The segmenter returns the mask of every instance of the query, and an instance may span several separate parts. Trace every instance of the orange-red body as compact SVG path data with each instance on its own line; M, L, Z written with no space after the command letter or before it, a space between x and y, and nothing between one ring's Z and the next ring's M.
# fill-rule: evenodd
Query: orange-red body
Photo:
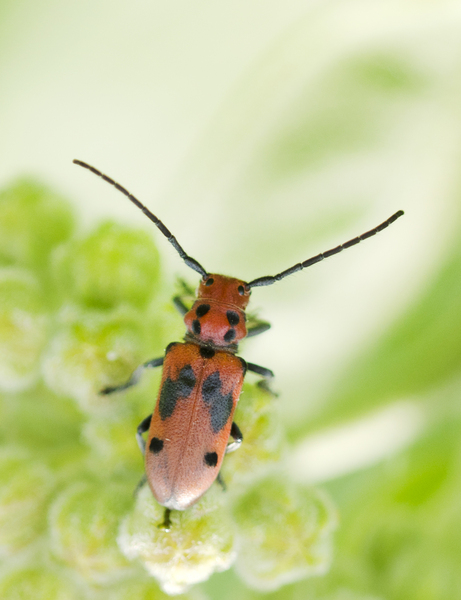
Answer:
M182 510L187 508L201 497L218 475L228 442L235 408L242 388L245 366L239 358L224 351L218 351L210 358L201 357L199 345L192 343L170 345L165 358L161 385L157 404L152 418L146 446L145 463L147 478L154 496L158 502L168 508Z
M159 503L170 509L184 510L199 499L211 485L218 475L228 443L234 413L240 394L246 369L245 361L235 355L238 341L246 337L245 310L250 294L242 281L214 274L201 282L197 294L197 299L192 308L184 317L187 326L186 343L173 343L168 347L164 358L162 379L157 402L150 424L145 453L146 476L153 494Z

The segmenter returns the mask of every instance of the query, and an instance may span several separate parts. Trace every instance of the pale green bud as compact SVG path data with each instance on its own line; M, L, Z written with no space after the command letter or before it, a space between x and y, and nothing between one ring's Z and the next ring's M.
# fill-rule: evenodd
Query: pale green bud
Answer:
M137 577L118 585L116 590L110 593L108 600L170 600L171 596L161 591L154 579L139 574ZM175 595L175 600L207 600L206 596L195 588L190 593L186 594Z
M159 270L159 259L158 252L150 235L143 230L128 228L112 222L105 222L83 240L69 244L61 249L56 256L56 276L60 284L73 299L93 308L112 308L124 302L140 307L145 306L158 286Z
M139 474L140 479L144 466L144 458L140 452L136 438L137 427L154 409L157 399L161 376L161 368L145 370L139 383L117 395L122 406L120 410L108 415L106 412L96 415L92 414L92 418L84 425L82 433L85 441L97 457L101 464L112 472L126 471L134 475Z
M248 585L257 589L268 591L309 576L324 574L328 569L331 563L332 532L336 524L336 516L328 501L318 491L303 489L284 478L283 474L277 473L258 482L238 499L233 506L233 513L238 526L240 542L236 569Z
M0 450L0 554L7 555L14 553L33 541L44 532L46 525L46 517L49 498L55 484L54 476L46 466L35 460L32 454L21 448L11 446ZM0 598L4 598L0 593Z
M83 437L104 467L114 472L121 470L134 472L139 472L139 478L143 472L144 458L139 449L135 436L138 426L143 419L121 411L120 418L113 419L92 417L83 427ZM131 398L127 393L124 399L127 403L131 402ZM144 418L148 415L147 411Z
M282 452L283 442L282 432L276 406L276 400L271 394L255 385L245 384L244 385L233 420L238 424L244 436L244 440L238 451L232 453L225 457L222 470L224 479L230 491L237 490L243 485L253 482L258 473L273 468L280 460Z
M56 557L79 573L86 581L96 584L106 584L130 575L132 568L120 551L116 543L116 536L121 516L125 514L132 500L130 491L125 486L100 481L96 482L78 482L68 487L57 497L50 510L49 522L52 548Z
M103 388L124 383L138 366L146 359L146 334L142 321L130 310L121 308L109 313L104 312L76 311L70 309L63 315L62 323L50 344L43 361L43 372L46 383L56 394L68 396L75 399L84 411L93 411L108 408L112 410L120 403L124 402L119 394L101 395L100 392Z
M25 270L13 267L0 268L0 389L8 391L19 391L32 385L39 375L39 360L47 338L48 319L45 315L41 300L41 291L38 283L31 273Z
M9 568L9 564L4 566L0 575L0 599L5 600L82 600L83 596L82 591L64 576L60 574L51 568L40 565L38 567L35 560L34 564L20 566L16 566Z
M55 246L68 238L73 228L73 217L69 204L58 195L40 184L25 179L19 181L0 193L0 264L12 264L47 269L49 253Z
M187 591L190 586L208 579L213 572L227 570L235 560L233 529L228 514L221 489L215 484L199 501L186 511L171 511L171 529L167 531L161 528L164 517L164 508L155 501L149 487L146 485L139 491L134 509L122 524L118 540L120 547L129 559L139 558L149 573L155 577L164 591L169 594L177 594Z

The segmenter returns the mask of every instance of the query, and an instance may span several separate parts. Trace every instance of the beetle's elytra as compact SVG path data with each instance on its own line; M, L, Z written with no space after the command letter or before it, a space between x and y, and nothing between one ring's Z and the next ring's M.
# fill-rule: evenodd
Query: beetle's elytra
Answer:
M219 471L225 454L237 449L244 438L233 418L246 371L250 370L262 376L264 382L273 377L273 371L245 361L237 356L238 344L243 338L264 333L271 325L257 320L247 327L245 310L248 304L252 288L270 285L294 273L342 251L380 232L404 214L401 210L373 229L334 248L295 265L274 276L264 276L249 282L217 274L210 274L193 258L187 255L175 238L163 223L122 186L90 165L75 159L74 164L84 167L108 182L130 199L162 232L188 266L200 274L201 278L196 299L191 309L187 308L180 296L174 298L175 305L183 315L187 330L183 343L173 342L166 349L164 357L151 360L141 365L124 385L103 390L104 395L125 389L137 383L144 369L163 365L163 373L155 410L138 427L137 440L145 459L146 477L155 499L166 508L163 527L170 528L170 510L185 510L198 500L219 476ZM142 435L147 432L147 441Z

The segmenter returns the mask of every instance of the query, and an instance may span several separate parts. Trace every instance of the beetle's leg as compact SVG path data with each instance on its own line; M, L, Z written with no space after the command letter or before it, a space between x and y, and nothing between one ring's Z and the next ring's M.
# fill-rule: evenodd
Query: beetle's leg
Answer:
M181 287L179 294L174 297L173 300L174 305L180 314L184 316L190 309L185 301L186 298L190 301L195 298L195 292L183 279L179 279L179 283Z
M221 472L219 472L217 476L216 480L220 486L221 486L223 491L227 491L227 487L221 474Z
M262 333L263 333L269 329L270 329L271 325L270 323L262 321L256 321L256 323L252 326L248 328L247 333L247 337L253 337Z
M247 362L247 364L248 370L260 375L265 379L271 379L274 377L274 373L270 369L257 365L256 364Z
M144 438L142 437L144 433L148 431L150 427L152 416L151 414L143 420L139 425L137 429L136 437L138 445L143 456L145 455L145 446L146 444Z
M142 436L149 429L151 421L152 413L142 421L138 426L136 436L137 442L143 456L144 456L145 452L145 442ZM136 497L140 490L147 482L147 478L145 473L141 478L136 487L132 495L136 498Z
M186 296L195 297L195 288L193 287L183 279L179 277L178 282L183 291L179 293L182 296Z
M133 493L133 497L136 498L138 494L141 489L147 482L147 478L145 474L144 474L139 481Z
M233 442L227 445L225 452L227 454L236 450L239 448L243 440L243 436L240 429L236 423L232 422L231 430L230 435L234 440ZM227 491L227 487L221 474L219 471L217 478L217 482L222 486L223 491Z
M162 366L165 357L161 357L146 362L141 365L135 370L130 378L126 383L119 386L112 387L108 387L103 389L99 392L102 395L107 395L115 392L119 392L124 390L137 384L140 380L143 373L145 369L156 368L154 367Z
M158 528L166 531L170 531L171 527L171 521L170 519L171 509L167 508L165 508L164 515L164 519L162 523L158 525Z
M182 296L176 296L173 298L173 302L175 307L182 316L183 316L187 313L189 309L188 308L184 303L181 297Z
M247 369L263 377L263 379L259 381L257 385L262 389L266 391L272 395L272 396L277 397L276 393L272 391L269 385L269 381L274 378L274 373L270 369L251 363L247 363Z
M225 454L227 454L236 450L240 447L243 439L243 436L240 429L237 424L233 421L231 428L230 435L234 440L233 442L227 445L226 449Z

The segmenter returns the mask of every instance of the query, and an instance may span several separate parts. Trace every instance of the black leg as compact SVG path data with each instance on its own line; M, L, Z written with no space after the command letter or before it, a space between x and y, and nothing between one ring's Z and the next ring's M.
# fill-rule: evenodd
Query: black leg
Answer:
M223 491L227 491L227 487L221 474L221 472L219 472L217 477L216 480L220 486L221 486Z
M231 428L230 435L235 441L227 445L225 453L227 454L236 450L239 448L243 440L243 436L239 428L234 421Z
M247 363L248 370L260 375L266 379L271 379L274 377L274 373L269 369L252 363Z
M165 508L164 515L164 519L162 523L157 528L162 529L168 532L171 528L171 522L170 517L171 513L171 509Z
M272 391L269 385L269 380L273 379L274 373L270 369L251 363L247 363L247 369L263 377L263 379L259 381L257 385L262 389L266 391L272 395L272 396L277 397L276 393Z
M136 498L137 496L137 495L141 489L147 482L147 478L145 474L141 477L141 478L136 487L133 493L133 497Z
M188 301L191 306L191 300L195 299L195 290L188 285L183 279L179 279L179 284L181 288L179 294L174 297L173 300L174 305L180 314L184 316L190 309L187 304ZM187 299L187 301L184 300Z
M144 371L146 369L154 368L163 365L164 358L162 357L145 362L134 371L131 377L126 383L119 386L105 388L100 391L100 395L106 395L122 391L137 384L139 382Z
M239 448L243 440L243 436L240 429L237 424L233 421L231 428L230 435L235 441L227 445L226 449L225 454L227 454L236 450ZM223 491L227 491L227 487L223 478L220 471L217 477L217 481L221 486Z
M175 307L182 316L183 316L188 312L189 308L185 305L180 296L176 296L173 298L173 302Z
M152 416L152 413L141 422L137 428L136 438L139 447L143 456L144 456L145 452L145 442L143 437L142 437L144 433L148 431L150 427Z
M262 333L270 329L271 325L267 322L259 321L252 326L248 328L247 333L247 337L253 337Z

